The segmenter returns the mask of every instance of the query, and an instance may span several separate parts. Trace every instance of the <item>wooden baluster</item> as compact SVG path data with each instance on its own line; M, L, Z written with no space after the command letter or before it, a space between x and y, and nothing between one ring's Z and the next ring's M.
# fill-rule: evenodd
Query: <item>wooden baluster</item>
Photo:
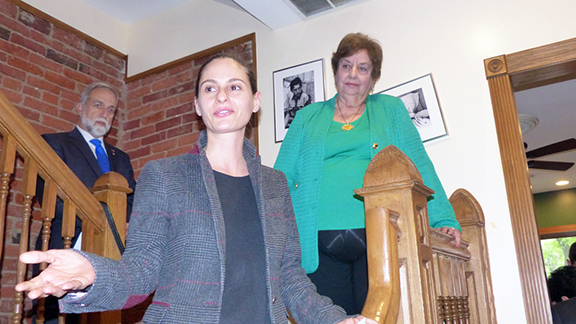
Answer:
M438 323L444 323L445 321L445 298L442 296L438 296L437 299L437 309L438 315L437 313Z
M49 241L51 233L51 222L54 217L56 205L57 197L57 189L55 183L52 179L48 179L45 184L43 195L43 199L41 217L42 217L43 225L41 233L42 237L42 251L48 250ZM41 270L45 269L46 265L44 262L40 267Z
M446 324L457 324L453 322L453 314L452 301L453 297L451 296L445 296L445 320Z
M463 323L465 324L469 324L470 322L469 318L470 316L469 304L468 300L468 296L463 296L463 316L464 320Z
M29 239L30 221L32 206L32 199L35 195L37 172L37 162L31 159L26 159L24 169L24 177L22 194L24 198L22 210L22 218L21 233L19 245L19 255L28 251ZM14 324L20 324L21 322L23 309L23 292L17 292L14 299L12 322ZM17 282L21 282L25 280L27 265L19 261L17 267Z
M458 298L455 296L450 296L450 304L452 316L452 323L455 324L459 324L458 315L457 302Z
M463 324L463 303L462 296L457 296L456 299L457 318L457 323L462 324Z
M63 211L62 238L63 236L64 249L70 249L72 246L72 240L75 234L76 211L77 207L69 198L63 200L64 204ZM58 319L59 324L65 324L66 314L60 313Z
M41 215L43 223L41 234L42 242L42 251L48 250L49 241L51 233L51 222L54 216L55 212L57 197L57 189L55 183L52 179L47 179L45 183L43 194ZM43 324L45 319L44 317L45 307L45 299L43 298L38 300L36 308L36 323ZM47 263L41 263L39 268L41 272L47 267Z
M75 234L76 210L76 205L69 199L64 199L63 218L62 231L62 235L64 243L64 249L69 249L73 246L71 244L73 238Z
M5 220L7 200L9 192L9 184L11 175L14 173L14 167L16 152L16 140L10 135L5 135L2 140L2 147L0 153L0 217L2 217L0 224L0 234L4 236L5 226ZM4 240L0 239L0 252L2 252Z

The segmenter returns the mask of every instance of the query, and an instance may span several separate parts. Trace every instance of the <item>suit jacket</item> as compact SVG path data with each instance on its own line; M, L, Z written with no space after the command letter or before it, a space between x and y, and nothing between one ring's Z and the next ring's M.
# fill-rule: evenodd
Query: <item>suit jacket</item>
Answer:
M206 144L205 132L202 132L199 141L200 147L190 154L149 162L144 168L139 179L131 222L128 233L126 250L120 262L82 252L91 261L96 273L96 280L83 297L67 296L60 300L61 310L66 313L93 312L131 307L145 299L151 292L155 291L153 302L147 309L143 322L150 324L157 323L219 323L226 267L226 243L224 219L219 198L213 171L203 148ZM286 323L286 307L299 323L336 323L346 318L345 312L339 307L332 304L329 298L318 295L300 264L300 246L289 192L284 173L262 165L254 147L245 139L244 152L257 203L266 249L267 299L269 314L272 323ZM243 319L247 322L262 323L263 319Z
M102 175L98 162L91 149L78 129L76 127L70 132L41 135L45 140L58 155L68 166L87 188L91 188L99 177ZM104 143L112 170L121 174L127 179L130 188L134 190L136 183L132 166L128 155L119 149L106 143ZM63 201L58 198L55 213L51 229L51 238L49 244L49 249L63 249L62 227ZM44 181L38 177L36 196L41 205L44 185ZM75 236L72 243L73 246L82 228L82 222L77 217L75 225ZM132 209L133 197L133 193L127 196L127 222ZM41 234L36 243L36 249L40 250L42 242Z
M568 300L558 303L552 306L552 310L553 322L555 324L576 324L576 296Z

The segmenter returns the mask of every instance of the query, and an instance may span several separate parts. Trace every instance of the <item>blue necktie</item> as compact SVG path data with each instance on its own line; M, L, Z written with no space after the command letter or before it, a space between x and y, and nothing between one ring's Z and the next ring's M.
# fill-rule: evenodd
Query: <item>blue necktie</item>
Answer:
M101 170L103 174L104 174L110 171L110 164L106 153L103 148L101 144L101 141L97 139L93 139L89 141L95 146L95 148L96 156Z

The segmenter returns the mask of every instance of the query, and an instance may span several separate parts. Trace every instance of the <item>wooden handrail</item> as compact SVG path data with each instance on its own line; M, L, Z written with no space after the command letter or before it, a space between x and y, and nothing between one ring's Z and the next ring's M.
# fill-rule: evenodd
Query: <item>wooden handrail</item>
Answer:
M102 207L90 192L51 148L37 133L17 109L13 106L2 92L0 92L0 107L1 111L0 126L0 132L3 138L13 138L16 144L16 150L25 160L30 159L37 162L38 168L38 174L44 179L58 179L57 188L57 193L64 201L69 200L83 203L77 206L77 215L83 221L88 221L94 224L95 230L99 233L104 230L106 225L105 218L100 217L103 213ZM9 167L3 165L2 169Z

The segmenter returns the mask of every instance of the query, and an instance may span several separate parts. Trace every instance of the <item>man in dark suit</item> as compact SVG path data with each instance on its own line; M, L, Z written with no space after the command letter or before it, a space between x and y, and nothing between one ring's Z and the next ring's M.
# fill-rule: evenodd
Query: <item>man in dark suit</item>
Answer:
M136 184L129 156L124 152L117 148L104 142L103 137L109 132L118 104L118 97L116 91L106 83L99 82L90 85L85 89L76 108L79 119L75 128L70 132L41 135L46 141L82 182L87 188L91 188L102 174L112 171L118 172L126 178L130 188L134 190ZM55 213L51 228L51 235L49 243L49 249L64 249L62 234L62 222L63 204L62 200L58 199ZM81 245L78 239L82 226L81 221L77 217L75 225L75 235L71 244L77 248ZM36 195L41 205L44 182L39 178ZM46 323L51 323L50 318L55 315L49 310L52 302L47 299L46 304ZM133 194L129 194L127 198L127 223L132 209ZM42 250L42 238L39 234L36 244L36 250ZM68 316L67 323L76 323L71 320L72 316ZM56 302L55 316L57 321L58 306ZM39 271L35 268L33 272Z
M552 300L552 308L553 324L576 324L576 267L569 265L558 268L552 272L548 279L548 286L551 302Z

